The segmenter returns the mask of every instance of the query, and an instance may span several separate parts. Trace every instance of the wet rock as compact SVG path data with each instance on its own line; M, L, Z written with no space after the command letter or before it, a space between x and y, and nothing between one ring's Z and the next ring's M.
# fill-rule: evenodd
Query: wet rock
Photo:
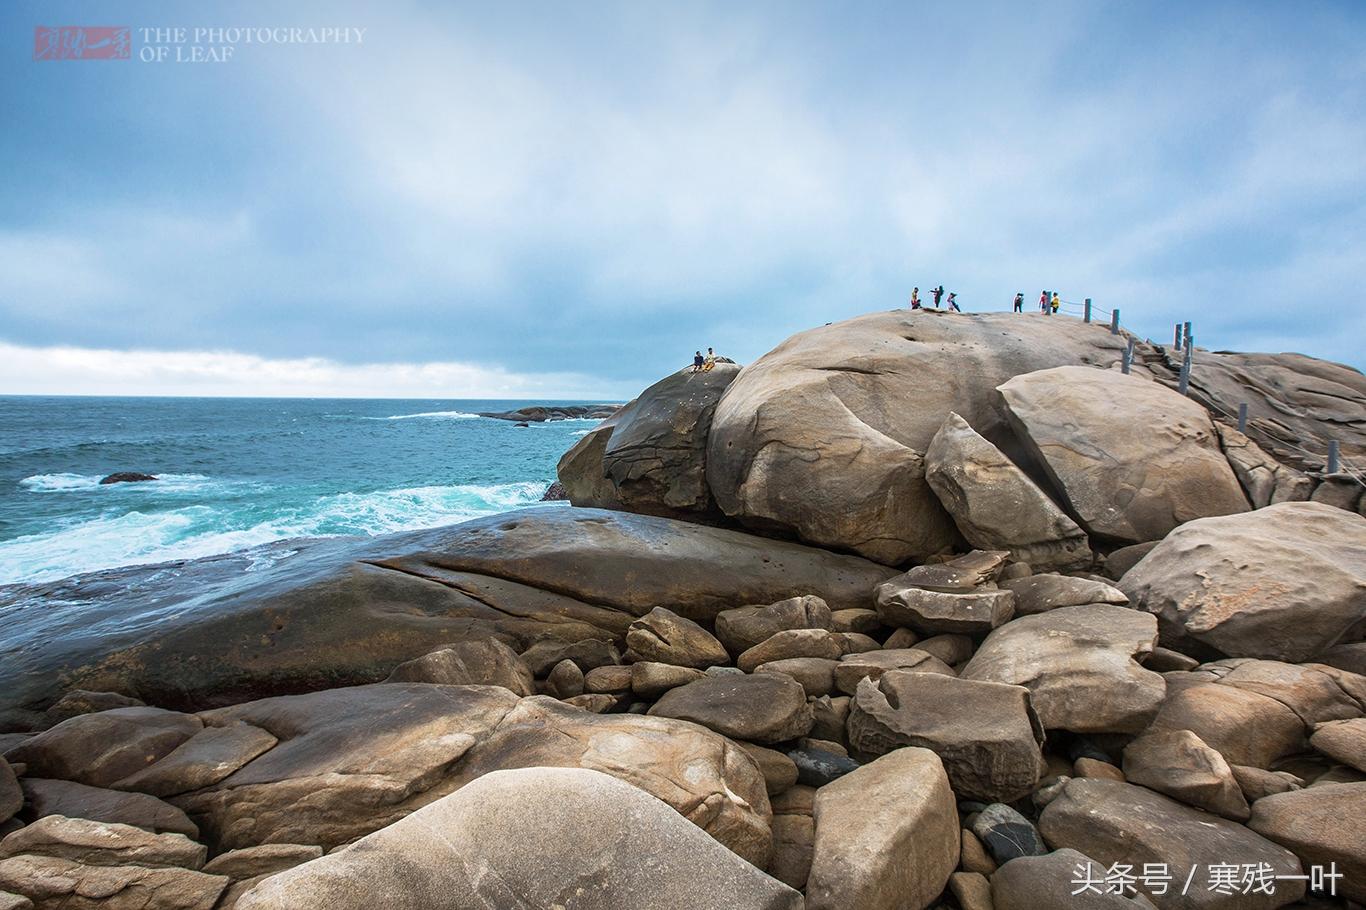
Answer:
M801 895L733 855L650 795L613 777L587 769L533 768L492 774L341 851L271 877L241 899L237 910L284 910L301 907L327 907L333 910L418 910L447 905L454 894L473 907L516 906L532 910L569 906L586 910L647 906L664 910L798 910Z
M137 472L115 472L104 477L98 482L102 485L108 485L122 483L130 483L154 481L158 479L155 475Z
M125 707L136 707L145 705L140 700L114 692L93 692L77 689L66 693L45 712L47 719L55 724L77 716Z

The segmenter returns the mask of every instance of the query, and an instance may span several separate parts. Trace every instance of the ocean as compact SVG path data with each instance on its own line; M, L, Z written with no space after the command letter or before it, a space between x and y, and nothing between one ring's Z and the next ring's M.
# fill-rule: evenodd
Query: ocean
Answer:
M0 584L46 581L93 570L221 554L285 538L377 534L436 526L537 504L554 477L559 456L599 421L569 420L517 427L512 422L475 416L479 411L503 411L544 401L156 398L0 397ZM123 470L158 475L158 481L99 485L100 478Z

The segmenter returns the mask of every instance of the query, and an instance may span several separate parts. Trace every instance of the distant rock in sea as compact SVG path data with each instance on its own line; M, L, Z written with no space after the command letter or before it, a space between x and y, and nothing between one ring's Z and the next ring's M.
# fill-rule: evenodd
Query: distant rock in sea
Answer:
M549 485L540 501L544 502L559 501L569 501L569 493L560 481L556 480Z
M479 416L488 418L511 421L516 423L539 422L573 419L605 419L611 416L619 409L620 405L608 404L595 405L553 406L531 406L504 412L481 412Z
M116 472L106 476L98 482L102 485L122 483L153 481L159 479L154 475L137 472Z

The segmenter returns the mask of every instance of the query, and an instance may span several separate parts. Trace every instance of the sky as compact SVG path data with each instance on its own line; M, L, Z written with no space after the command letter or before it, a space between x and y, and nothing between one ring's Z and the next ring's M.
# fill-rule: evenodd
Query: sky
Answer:
M0 394L163 394L625 399L706 348L748 363L797 330L905 304L911 287L944 284L968 310L1005 310L1017 289L1033 301L1044 287L1120 311L1125 327L1159 341L1190 319L1198 344L1214 349L1295 351L1366 366L1366 3L746 3L154 2L6 0L0 21ZM195 28L363 28L359 43L234 45L226 62L174 62L193 53ZM54 25L130 25L130 60L33 60L35 27ZM141 28L186 28L188 41L145 40Z

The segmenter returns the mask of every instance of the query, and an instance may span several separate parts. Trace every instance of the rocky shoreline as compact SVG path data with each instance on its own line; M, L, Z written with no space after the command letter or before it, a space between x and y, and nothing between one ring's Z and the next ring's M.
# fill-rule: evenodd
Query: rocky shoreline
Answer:
M477 416L520 423L542 422L573 419L588 419L601 420L611 417L621 406L609 404L605 405L592 405L552 406L544 405L530 406L503 412L482 412Z
M1366 376L1303 356L1199 353L1194 395L1176 393L1159 347L1142 343L1131 375L1119 370L1126 337L1067 318L898 311L867 316L796 335L753 364L668 375L582 438L560 461L559 480L571 503L383 538L287 541L239 554L0 589L5 679L0 707L0 908L694 908L807 908L811 910L1352 907L1366 900L1366 509L1354 477L1329 475L1302 452L1333 437L1352 460L1366 456ZM1227 421L1224 404L1251 403L1246 435Z

